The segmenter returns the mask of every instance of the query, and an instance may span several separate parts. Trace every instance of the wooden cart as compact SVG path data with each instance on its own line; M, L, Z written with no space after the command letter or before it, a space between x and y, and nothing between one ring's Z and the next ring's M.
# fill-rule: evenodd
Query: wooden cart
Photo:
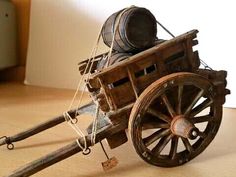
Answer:
M200 62L198 52L193 50L193 47L199 43L196 39L197 30L193 30L174 38L163 42L151 48L132 56L128 59L117 63L100 71L96 71L96 66L102 56L96 58L94 62L88 64L93 64L91 72L91 77L86 81L88 90L91 96L99 105L101 113L98 118L96 137L96 142L106 139L111 149L121 145L127 141L127 127L134 147L138 155L145 161L156 166L169 167L181 165L191 160L203 151L208 146L215 136L219 128L222 117L222 106L225 101L225 95L230 93L226 86L226 71L217 71L206 69L199 69ZM55 163L73 155L82 150L75 141L68 145L39 159L32 162L8 175L10 176L29 176ZM63 115L21 133L11 137L5 137L0 141L0 145L7 144L9 149L14 148L13 142L19 141L66 121ZM75 119L78 114L95 112L95 103L92 102L75 110L69 111L70 116ZM88 134L85 139L88 147L91 145L91 135L92 129L90 125L87 130ZM80 63L80 71L86 73L85 66L90 60L86 60ZM82 137L78 140L82 146L85 143ZM180 146L182 140L183 147Z

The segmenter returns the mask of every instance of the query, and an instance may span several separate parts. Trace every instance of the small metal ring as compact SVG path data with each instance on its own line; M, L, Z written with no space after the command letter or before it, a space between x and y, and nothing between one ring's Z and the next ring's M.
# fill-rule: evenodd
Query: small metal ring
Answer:
M89 148L85 149L84 149L82 153L83 155L87 155L91 153L91 149Z
M71 124L75 124L79 121L77 120L79 119L75 118L71 120Z
M10 143L11 144L7 144L7 149L9 150L13 150L14 148L14 144Z

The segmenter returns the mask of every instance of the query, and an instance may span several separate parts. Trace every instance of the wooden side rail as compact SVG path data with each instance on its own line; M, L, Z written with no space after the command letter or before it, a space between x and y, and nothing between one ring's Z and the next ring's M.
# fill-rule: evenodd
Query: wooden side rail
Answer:
M130 66L133 65L138 62L155 53L160 53L166 49L171 47L172 46L177 44L181 44L189 39L190 39L188 42L189 47L191 47L197 44L197 41L193 39L195 39L198 32L198 30L192 30L177 37L166 41L158 45L139 53L133 56L129 57L129 59L122 61L115 65L109 66L110 67L104 69L100 72L93 74L90 80L89 81L91 86L94 87L99 87L99 82L98 84L97 78L109 78L106 76L110 76L110 78L109 80L115 81L117 80L116 77L121 75L121 76L125 75L123 71L126 66Z
M197 51L194 53L192 47L197 44L196 38L197 30L193 30L175 38L171 39L149 49L130 57L126 60L120 62L116 64L104 69L100 72L93 74L89 81L88 87L99 90L101 87L105 99L106 97L106 102L109 106L110 110L116 110L133 102L134 102L141 92L154 81L168 74L175 73L173 72L187 71L191 72L198 69L200 63Z

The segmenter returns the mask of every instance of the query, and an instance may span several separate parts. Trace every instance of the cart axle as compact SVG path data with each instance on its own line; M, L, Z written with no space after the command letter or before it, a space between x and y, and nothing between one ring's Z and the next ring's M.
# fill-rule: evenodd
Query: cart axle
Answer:
M199 134L199 130L183 115L178 115L174 117L171 123L170 129L174 135L180 136L184 138L188 138L193 140L193 139L197 138Z

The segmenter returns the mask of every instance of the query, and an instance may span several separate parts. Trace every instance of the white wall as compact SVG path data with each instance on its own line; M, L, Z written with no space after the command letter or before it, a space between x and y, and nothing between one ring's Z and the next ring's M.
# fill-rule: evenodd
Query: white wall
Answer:
M101 26L107 17L114 12L128 6L133 5L142 6L150 9L157 19L172 31L176 35L178 35L192 29L199 29L200 32L198 36L199 44L198 48L201 58L207 62L213 69L223 69L229 71L228 80L228 86L232 91L236 89L236 85L234 82L234 77L236 73L234 62L235 52L235 44L236 38L234 34L236 30L234 17L236 16L235 6L233 0L217 1L193 1L187 0L173 1L167 0L163 1L159 0L151 0L147 1L139 0L105 0L101 1L83 0L32 0L31 14L30 37L27 64L26 83L35 85L64 88L75 88L79 77L77 64L80 60L88 57ZM227 97L227 106L236 107L236 95L233 91L231 95ZM169 37L159 27L158 36L162 38ZM102 46L100 52L104 51L106 47Z

